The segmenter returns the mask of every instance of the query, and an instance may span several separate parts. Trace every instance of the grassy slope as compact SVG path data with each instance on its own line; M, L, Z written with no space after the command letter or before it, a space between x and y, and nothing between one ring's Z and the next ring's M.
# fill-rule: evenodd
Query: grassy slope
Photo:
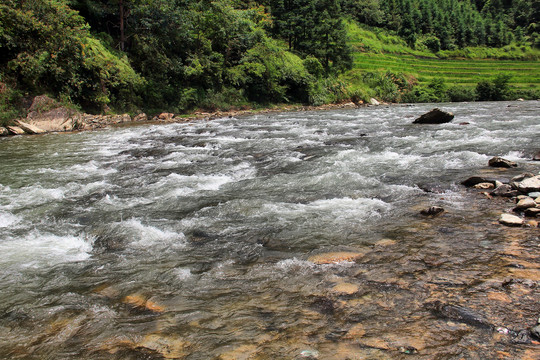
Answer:
M540 59L540 51L522 47L512 46L502 49L471 48L453 52L441 52L436 55L428 51L420 51L409 48L404 41L397 37L376 29L372 31L360 28L355 24L348 24L348 31L350 38L350 44L354 50L354 67L345 78L352 79L358 78L355 74L369 71L376 72L384 72L388 70L413 75L421 85L427 84L434 78L443 78L448 85L458 85L472 88L481 80L489 79L500 73L512 74L510 85L516 89L533 89L540 90L540 61L534 59ZM534 60L502 60L486 58L486 56L502 58L518 58Z

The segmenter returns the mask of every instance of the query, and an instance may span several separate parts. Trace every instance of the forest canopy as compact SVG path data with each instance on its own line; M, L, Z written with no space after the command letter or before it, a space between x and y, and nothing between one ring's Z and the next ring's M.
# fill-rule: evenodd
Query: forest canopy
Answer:
M400 36L412 47L424 47L434 52L473 46L501 47L512 42L527 42L535 46L539 45L540 2L533 0L271 0L256 1L224 0L207 1L187 0L2 0L0 11L0 106L12 106L26 96L46 93L88 111L157 111L165 109L176 113L197 107L212 109L270 103L295 102L317 104L332 102L351 95L344 92L338 76L352 67L353 51L348 43L346 21L353 21L366 26L383 28Z

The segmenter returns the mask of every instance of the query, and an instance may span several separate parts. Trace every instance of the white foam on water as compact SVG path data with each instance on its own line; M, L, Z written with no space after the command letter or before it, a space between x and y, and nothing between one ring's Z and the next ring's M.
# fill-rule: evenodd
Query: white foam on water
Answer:
M278 271L283 271L287 273L293 273L297 274L301 273L305 273L314 269L316 265L312 262L295 258L289 259L281 260L274 265Z
M58 235L47 233L41 233L37 230L33 230L22 237L12 238L9 237L0 243L0 252L2 255L0 258L0 264L7 266L15 266L23 268L39 268L43 266L49 266L62 263L82 261L89 258L92 248L91 241L83 236L65 235Z
M192 275L191 270L188 268L178 268L174 270L175 276L176 274L177 279L181 280L185 280L191 277Z
M17 216L7 212L0 211L0 228L6 228L16 224L21 221L21 218Z
M129 234L131 235L132 241L129 245L136 248L148 248L157 245L161 248L162 246L177 248L184 248L186 243L185 237L183 233L178 233L173 231L160 229L154 226L143 224L139 219L132 218L121 223L121 227Z

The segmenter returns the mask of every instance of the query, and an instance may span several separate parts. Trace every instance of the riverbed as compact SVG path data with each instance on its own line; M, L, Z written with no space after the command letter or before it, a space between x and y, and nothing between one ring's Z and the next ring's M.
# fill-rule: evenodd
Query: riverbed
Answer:
M539 229L505 227L497 223L498 216L514 206L506 199L491 199L460 184L467 176L478 175L508 179L523 172L540 173L540 164L529 160L540 144L540 101L443 104L439 107L455 113L453 122L440 125L412 125L414 119L435 107L431 104L382 106L365 108L264 114L178 124L134 126L79 133L0 138L0 359L373 359L538 359L539 343L511 335L534 326L540 314L540 276ZM481 315L493 328L435 314L428 306L436 300ZM508 170L488 168L487 163L495 155L517 162L520 167ZM422 217L420 210L439 205L446 211L437 217Z

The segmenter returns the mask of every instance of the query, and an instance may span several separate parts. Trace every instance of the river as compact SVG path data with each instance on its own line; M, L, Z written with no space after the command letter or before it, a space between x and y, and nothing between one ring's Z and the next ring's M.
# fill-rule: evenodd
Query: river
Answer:
M479 313L495 326L517 332L533 326L540 313L540 261L538 228L505 228L497 223L498 215L514 206L506 200L490 199L459 184L465 178L478 174L508 179L522 172L540 173L540 163L528 160L540 144L540 101L518 102L440 104L443 109L455 112L454 122L442 125L412 125L413 119L435 107L429 104L385 106L340 110L263 114L190 123L120 127L101 131L0 138L0 359L399 359L403 358L436 359L538 358L539 346L533 342L520 342L501 331L435 315L425 304L437 300ZM519 163L518 169L498 170L486 167L492 156L500 156ZM443 206L445 213L431 219L418 213L431 205ZM334 255L348 261L323 261Z

